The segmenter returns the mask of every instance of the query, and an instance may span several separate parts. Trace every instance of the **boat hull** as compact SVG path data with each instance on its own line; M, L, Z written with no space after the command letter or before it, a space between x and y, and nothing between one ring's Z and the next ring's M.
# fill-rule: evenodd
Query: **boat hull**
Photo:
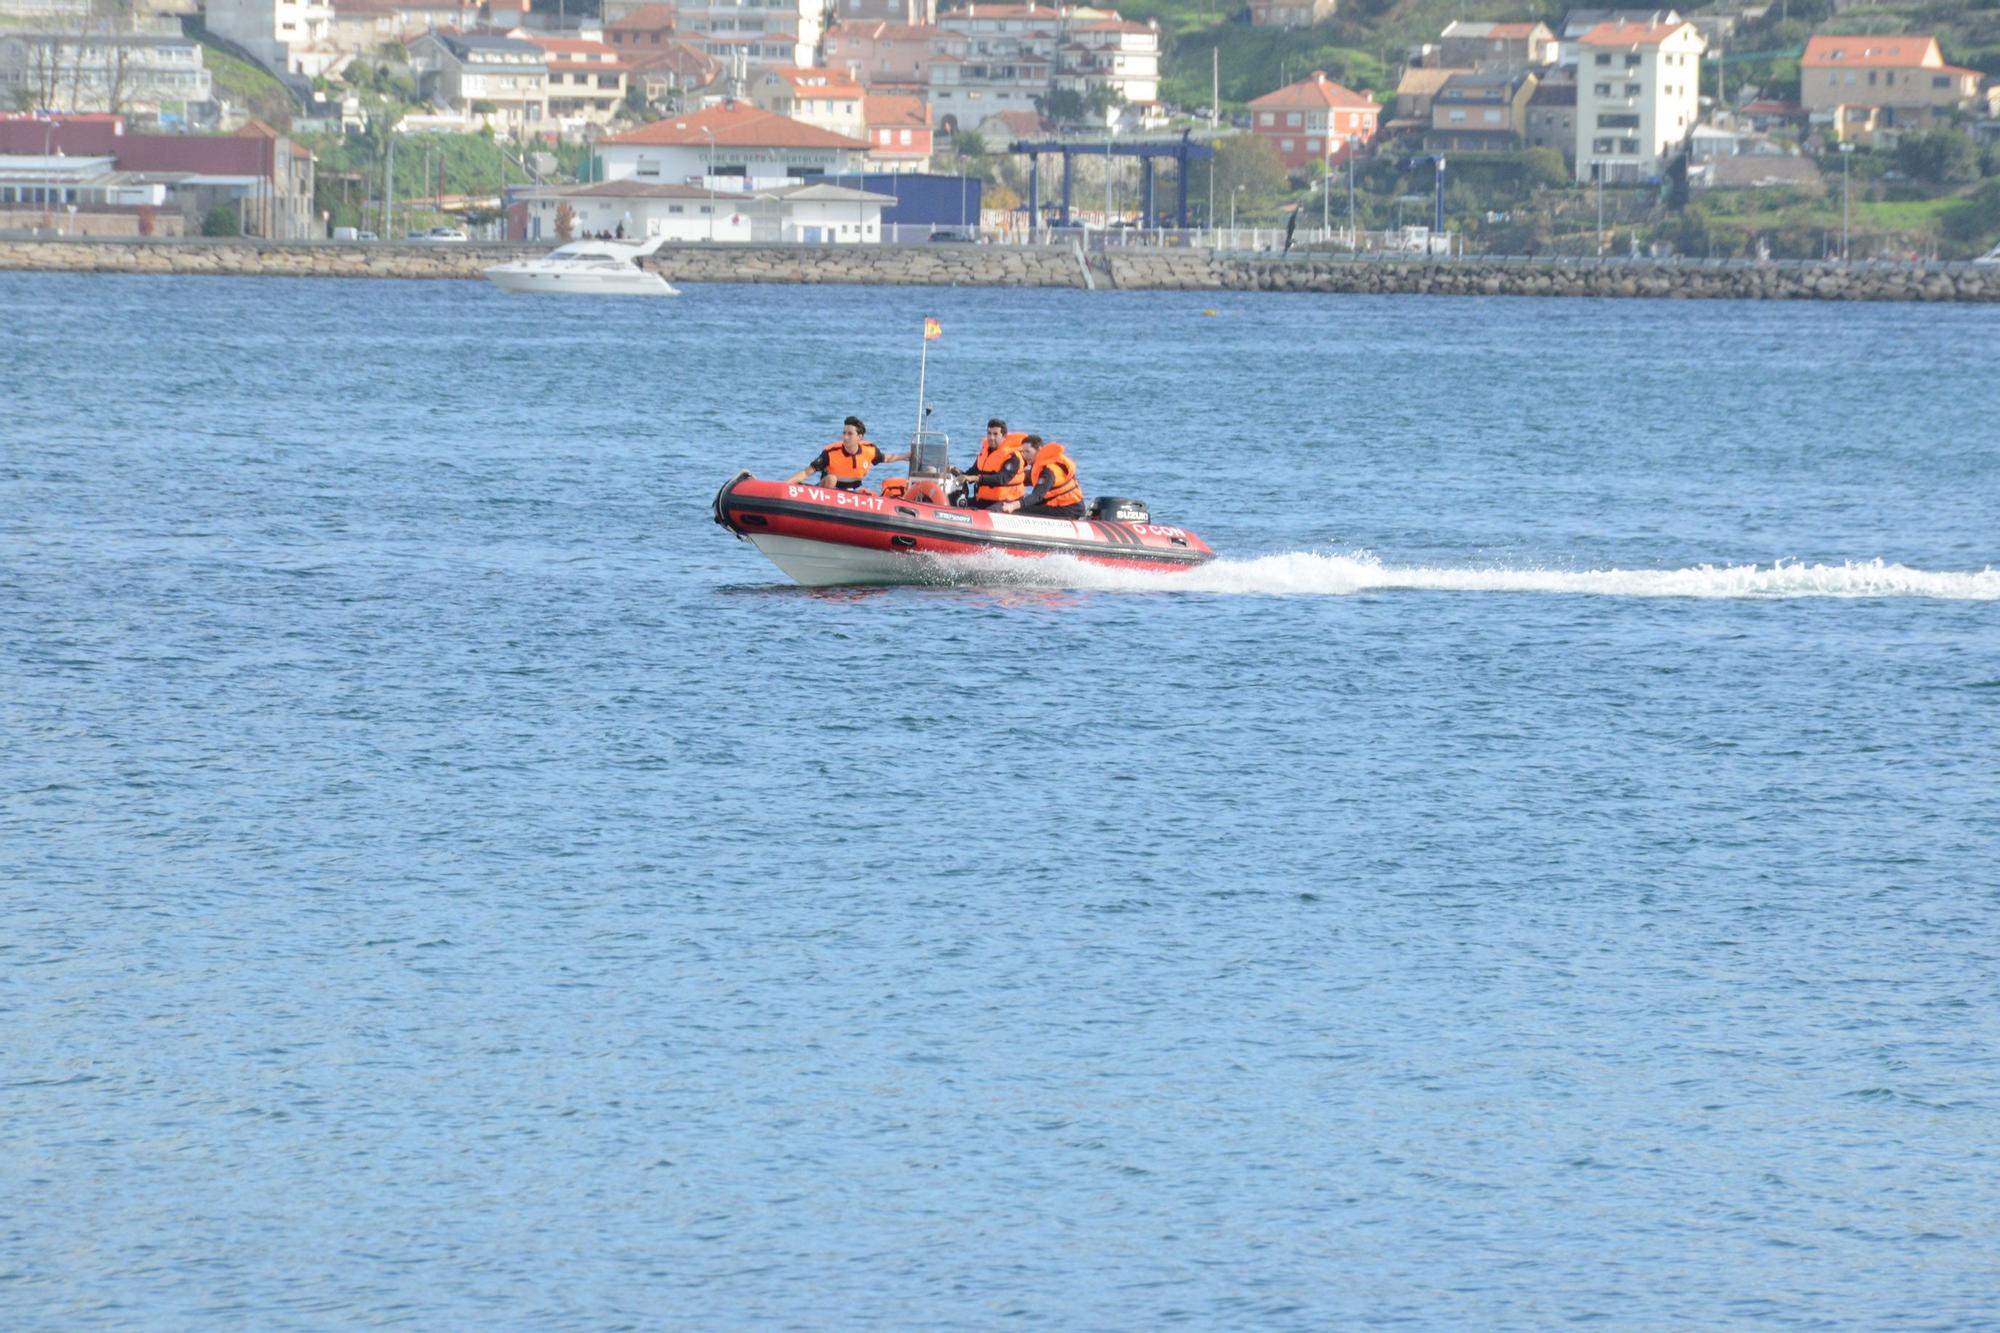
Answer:
M786 575L806 587L1007 582L1035 577L1034 562L1062 556L1105 567L1171 575L1205 564L1214 554L1198 537L1180 528L1164 524L1054 519L937 506L860 491L759 480L744 472L724 486L714 501L715 521L752 543Z
M672 296L680 293L659 275L634 268L628 273L594 273L586 270L562 273L540 272L510 265L499 265L485 269L484 274L494 285L504 291L526 294L572 294L638 296Z

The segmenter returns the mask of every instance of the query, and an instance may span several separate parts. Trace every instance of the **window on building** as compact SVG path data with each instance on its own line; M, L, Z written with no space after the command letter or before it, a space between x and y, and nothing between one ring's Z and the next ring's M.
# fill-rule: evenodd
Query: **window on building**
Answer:
M1275 114L1270 112L1260 113L1259 120L1259 124L1263 127L1273 127L1275 124Z
M1933 81L1933 87L1936 89L1947 89L1951 87L1952 83L1950 76L1934 76Z
M1483 121L1489 124L1497 124L1501 122L1502 116L1498 110L1486 110L1483 114Z
M1306 145L1308 152L1316 154L1321 150L1321 140L1316 138L1308 138Z
M1448 121L1455 123L1461 123L1465 121L1466 117L1466 112L1461 109L1453 109L1448 112Z
M668 212L675 215L684 214L685 210L684 205L669 205Z
M1596 66L1605 67L1611 65L1611 56L1607 53L1602 53L1595 57Z
M1642 84L1629 82L1624 85L1625 96L1630 97L1634 97L1641 96L1643 92Z
M1642 60L1641 56L1636 53L1628 53L1625 58L1625 65L1628 69L1637 67L1641 64Z
M1602 97L1609 97L1611 94L1612 84L1601 82L1594 85L1593 91L1595 95Z
M1287 153L1292 153L1295 149L1296 140L1289 138L1285 138L1280 141L1280 147L1282 152Z
M1620 151L1624 153L1631 154L1637 153L1639 149L1639 145L1637 139L1624 139L1620 141Z
M1289 128L1298 128L1302 123L1302 118L1300 113L1293 112L1286 115L1286 126Z
M1599 154L1610 154L1614 149L1615 140L1607 138L1598 138L1593 140L1593 152Z

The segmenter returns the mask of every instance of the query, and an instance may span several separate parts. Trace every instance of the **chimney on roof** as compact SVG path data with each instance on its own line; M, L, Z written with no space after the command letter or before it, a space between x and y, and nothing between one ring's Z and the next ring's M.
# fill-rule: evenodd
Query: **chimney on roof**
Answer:
M1317 84L1323 84L1327 82L1327 74L1322 70L1314 70L1311 76L1311 81Z

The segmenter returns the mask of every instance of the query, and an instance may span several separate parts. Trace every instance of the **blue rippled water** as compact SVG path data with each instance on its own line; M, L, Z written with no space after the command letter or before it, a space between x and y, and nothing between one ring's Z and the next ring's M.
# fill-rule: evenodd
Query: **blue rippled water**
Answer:
M2000 309L697 287L675 302L561 303L459 285L0 275L0 1321L8 1327L1228 1327L1660 1325L1992 1326L1999 1225L2000 477L1993 449ZM939 316L931 388L962 442L994 411L1071 442L1090 490L1142 496L1226 557L1172 590L1070 569L1034 588L802 592L708 519L710 497L738 467L783 476L854 410L892 442L914 417L915 327Z

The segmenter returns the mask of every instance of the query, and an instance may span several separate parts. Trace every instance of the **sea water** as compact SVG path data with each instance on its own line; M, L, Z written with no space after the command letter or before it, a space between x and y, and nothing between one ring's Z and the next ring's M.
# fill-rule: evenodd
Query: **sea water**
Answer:
M1991 1326L2000 1312L2000 740L2000 309L1952 307L698 286L659 302L509 297L478 284L0 275L0 1321L8 1327L1233 1327L1658 1325ZM802 591L709 519L714 491L739 469L787 476L858 414L891 450L916 423L921 319L931 316L930 396L962 459L991 414L1069 443L1090 493L1136 496L1214 545L1217 563L1169 582L1051 562L1015 588Z

